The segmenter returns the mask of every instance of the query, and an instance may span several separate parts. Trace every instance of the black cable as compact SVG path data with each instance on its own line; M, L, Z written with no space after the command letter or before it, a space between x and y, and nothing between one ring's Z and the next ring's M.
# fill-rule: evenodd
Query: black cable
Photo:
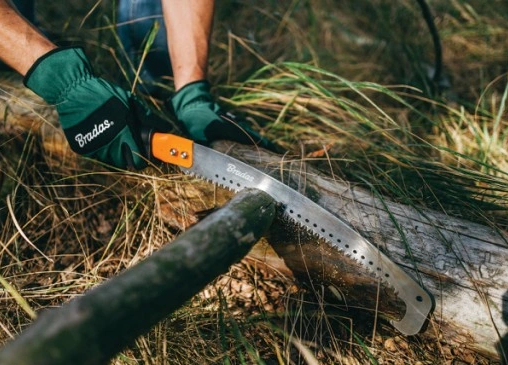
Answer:
M433 19L433 16L429 6L426 0L416 0L420 7L425 21L428 27L433 40L435 56L435 70L432 79L435 83L439 83L440 79L442 75L443 66L442 62L442 48L439 34L437 28Z

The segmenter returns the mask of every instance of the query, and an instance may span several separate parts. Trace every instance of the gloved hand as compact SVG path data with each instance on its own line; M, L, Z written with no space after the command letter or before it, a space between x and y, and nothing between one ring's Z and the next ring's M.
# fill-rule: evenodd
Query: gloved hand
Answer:
M25 76L24 82L26 86L44 99L47 103L55 105L60 118L60 122L72 150L78 153L120 168L132 167L140 169L146 166L146 151L140 133L140 125L153 123L159 124L162 119L154 115L127 91L94 75L90 64L81 48L60 48L50 52L38 59Z
M214 101L210 93L210 85L205 79L187 84L176 93L171 100L172 107L178 120L183 126L190 138L200 144L207 145L216 140L222 139L229 140L245 144L255 144L259 146L273 151L277 151L277 146L240 122L231 114L222 112L219 106Z

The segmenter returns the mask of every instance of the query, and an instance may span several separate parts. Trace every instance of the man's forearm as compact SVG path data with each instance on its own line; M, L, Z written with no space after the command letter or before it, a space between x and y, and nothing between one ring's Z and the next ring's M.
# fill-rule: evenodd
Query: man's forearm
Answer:
M212 28L214 8L214 0L163 0L163 5L164 19L167 31L168 43L173 71L175 88L177 90L188 83L194 81L205 79L207 75L208 57L210 36Z
M22 75L24 76L37 59L52 49L57 47L39 32L36 28L23 18L15 9L8 0L0 0L0 59Z

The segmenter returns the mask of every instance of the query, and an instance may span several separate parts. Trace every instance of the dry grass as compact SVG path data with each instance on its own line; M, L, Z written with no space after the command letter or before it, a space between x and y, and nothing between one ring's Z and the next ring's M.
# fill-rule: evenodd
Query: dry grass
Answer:
M381 193L403 202L423 205L505 229L508 197L506 118L508 39L507 5L501 1L434 1L437 24L442 36L446 74L453 86L434 95L426 72L433 61L431 41L415 2L408 0L394 2L385 0L367 1L296 0L287 2L265 1L253 3L226 0L218 8L209 73L222 102L238 110L259 130L288 149L309 156L326 154L333 157L333 173L360 184L366 180L378 186ZM142 260L196 221L198 212L223 203L228 197L204 185L196 185L172 171L148 171L138 174L114 171L71 154L56 124L55 113L18 88L19 82L3 78L0 87L12 110L5 110L0 136L0 238L1 282L4 288L0 293L0 338L4 341L17 335L40 309L58 305ZM352 318L325 304L320 294L297 287L290 277L245 259L212 284L185 307L160 324L113 360L112 364L296 363L317 364L438 364L459 361L472 364L487 364L491 361L469 352L396 336L382 327L376 335L352 329ZM84 0L75 6L47 3L40 9L42 25L64 39L86 45L100 74L128 86L129 82L117 66L127 67L109 25L114 17L109 3ZM210 201L203 201L204 191L214 195Z

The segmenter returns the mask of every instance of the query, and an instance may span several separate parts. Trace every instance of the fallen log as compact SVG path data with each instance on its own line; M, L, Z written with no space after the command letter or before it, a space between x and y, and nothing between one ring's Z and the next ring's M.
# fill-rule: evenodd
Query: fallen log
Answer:
M436 307L426 331L422 335L456 346L473 350L491 358L506 356L508 331L508 233L424 208L415 208L376 197L370 192L324 175L302 161L286 161L280 156L246 146L233 146L221 142L216 148L265 171L295 188L348 223L410 274L435 297ZM297 277L314 285L324 285L339 297L345 308L358 308L388 318L399 318L405 309L402 303L393 291L381 284L351 257L346 256L327 243L320 242L302 232L295 235L295 228L282 231L278 225L269 239L275 250ZM504 355L501 350L504 343Z
M275 216L275 204L272 198L264 192L256 190L245 190L232 199L227 205L206 218L177 239L137 265L57 309L51 309L45 312L16 339L0 350L0 364L13 365L105 364L110 358L184 303L232 265L246 255L252 246L267 231Z

